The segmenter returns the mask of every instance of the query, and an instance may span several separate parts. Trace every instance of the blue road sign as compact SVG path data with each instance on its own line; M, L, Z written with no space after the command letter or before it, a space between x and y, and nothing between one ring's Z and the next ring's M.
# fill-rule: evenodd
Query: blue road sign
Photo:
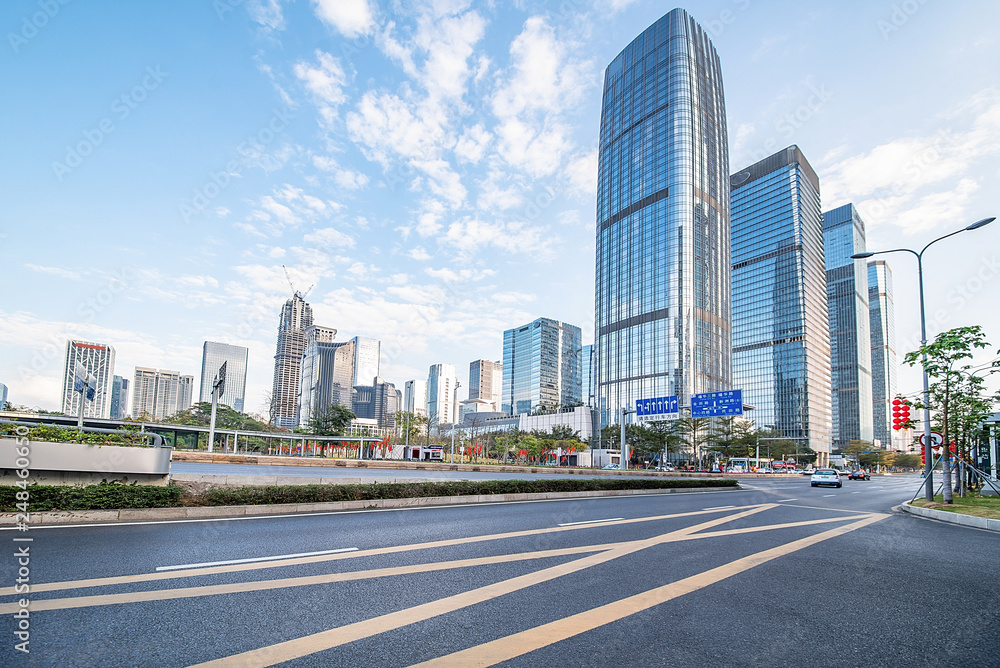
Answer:
M692 395L691 403L692 417L708 417L742 415L743 411L742 391L740 389Z
M676 395L670 396L636 400L636 416L638 421L651 421L675 419L679 418L679 408L678 399Z

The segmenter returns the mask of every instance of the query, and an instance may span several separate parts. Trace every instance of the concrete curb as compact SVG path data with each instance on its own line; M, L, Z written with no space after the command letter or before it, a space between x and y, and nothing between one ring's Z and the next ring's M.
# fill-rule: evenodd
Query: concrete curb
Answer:
M997 532L1000 532L1000 519L992 519L933 509L914 506L907 502L900 506L902 511L921 517L933 519L954 524Z
M682 493L736 491L734 487L707 487L703 488L676 488L657 490L613 490L456 496L312 503L233 506L218 506L79 511L52 511L32 513L29 526L69 524L216 518L345 511L350 510L405 508L524 501ZM0 526L11 526L16 524L18 513L0 513Z

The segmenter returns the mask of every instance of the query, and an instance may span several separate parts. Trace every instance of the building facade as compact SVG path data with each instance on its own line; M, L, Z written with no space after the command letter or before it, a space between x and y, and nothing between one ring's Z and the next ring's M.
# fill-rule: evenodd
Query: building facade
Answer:
M772 430L806 444L819 454L818 465L826 466L832 447L832 411L830 345L819 177L797 147L793 145L733 175L731 183L733 346L733 387L742 389L744 402L755 406L751 416L758 429Z
M217 402L242 413L245 407L245 393L248 358L248 351L246 347L216 342L205 341L203 345L203 354L200 383L199 402L210 402L214 381L222 364L226 363L226 379L222 394Z
M403 410L415 415L427 416L427 380L410 380L405 382L404 391L404 405Z
M427 384L427 411L428 423L430 427L446 424L454 424L457 420L457 392L459 383L455 373L455 365L447 364L435 364L430 366Z
M110 418L111 384L114 375L115 351L113 347L105 344L70 339L67 343L61 398L61 412L67 415L79 416L80 412L81 393L74 390L76 365L78 361L91 374L97 378L97 384L94 399L86 401L83 416L93 418Z
M888 263L880 261L868 261L867 267L871 344L871 360L874 439L878 440L882 447L891 448L893 432L892 427L892 408L891 403L896 394L896 363L894 309L892 273Z
M159 421L191 407L194 377L190 375L183 376L177 371L140 367L136 367L133 382L132 405L132 419Z
M873 427L870 319L869 315L867 270L865 261L851 259L851 255L865 251L865 226L855 207L850 203L823 213L824 246L827 284L828 313L830 330L832 377L833 447L840 450L852 440L873 441Z
M129 380L115 374L113 377L110 404L110 418L117 420L123 419L129 414L128 407L129 385Z
M582 389L582 401L585 406L592 407L595 405L594 382L594 346L591 344L583 346L581 351Z
M354 411L354 376L355 344L353 340L339 343L332 340L335 330L310 325L305 331L306 344L300 368L299 395L296 402L298 409L296 426L307 427L315 411L322 410L332 405L339 405Z
M380 341L375 339L355 336L352 340L355 344L355 358L354 365L355 373L354 384L360 386L372 386L375 378L380 375Z
M291 428L297 425L299 417L298 402L302 360L306 345L306 329L313 325L313 313L310 305L304 301L301 294L297 292L283 306L279 321L273 381L269 415L273 424L279 427ZM326 332L333 332L329 337L331 341L336 333L336 329L322 328Z
M495 412L499 410L501 398L503 378L503 366L501 361L477 360L470 363L468 400L482 400L475 405L482 407L486 410ZM472 412L482 412L477 410Z
M632 407L637 399L676 395L684 406L695 393L731 389L730 239L728 138L720 60L706 32L682 9L674 9L648 28L616 57L605 71L599 146L596 242L595 331L595 393L603 424L618 422L621 408Z
M578 326L546 318L540 318L526 325L504 331L503 344L503 386L501 398L501 412L511 415L582 404L582 371L581 367L582 333Z
M0 382L0 410L6 410L6 404L8 400L8 389L6 385Z

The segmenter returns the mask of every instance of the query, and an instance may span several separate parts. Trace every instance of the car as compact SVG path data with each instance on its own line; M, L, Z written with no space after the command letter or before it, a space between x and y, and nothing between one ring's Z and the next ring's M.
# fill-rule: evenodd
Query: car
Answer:
M664 465L656 468L657 471L672 472L676 470L674 466L670 465Z
M619 465L617 464L611 464L604 466L603 469L608 470L615 470L619 469Z
M811 486L814 487L822 485L830 485L838 488L842 487L842 482L839 474L837 470L830 468L824 469L816 469L811 478Z
M867 471L859 469L851 471L848 475L848 480L870 480L870 476Z
M816 470L812 468L809 468L801 470L801 475L809 475L811 476L815 471Z

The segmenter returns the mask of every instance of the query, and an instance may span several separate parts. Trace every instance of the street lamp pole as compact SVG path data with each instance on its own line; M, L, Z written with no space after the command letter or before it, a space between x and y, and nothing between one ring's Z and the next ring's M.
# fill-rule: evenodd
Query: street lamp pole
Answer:
M996 217L990 217L978 221L966 227L933 240L923 247L919 253L911 249L902 248L883 251L858 253L851 256L851 259L866 259L875 255L897 252L909 252L917 258L921 333L921 347L925 348L927 343L925 301L922 261L924 252L933 244L962 232L976 230L994 221ZM932 503L934 494L932 466L933 462L929 400L929 377L927 371L927 353L921 355L923 390L924 453L925 463L925 499ZM945 503L951 503L950 474L950 457L947 444L943 444L942 458L944 483L943 496Z

